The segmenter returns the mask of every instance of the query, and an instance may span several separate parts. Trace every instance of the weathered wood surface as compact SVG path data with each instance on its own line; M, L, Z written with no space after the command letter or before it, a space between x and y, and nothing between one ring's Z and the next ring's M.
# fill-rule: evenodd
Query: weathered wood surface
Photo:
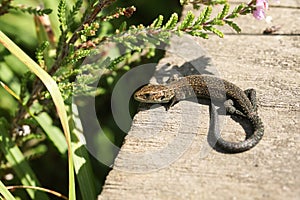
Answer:
M186 62L183 58L189 58L196 70L217 73L223 78L232 82L243 88L256 88L258 97L259 113L265 125L265 136L257 146L249 151L238 154L223 154L212 149L207 142L207 136L209 124L209 117L208 106L188 101L183 101L177 104L167 112L164 107L157 105L149 110L144 109L135 115L131 129L115 162L114 168L108 176L103 190L98 199L300 199L300 61L300 20L300 8L273 8L267 13L273 17L272 24L256 21L249 16L241 17L237 23L242 26L243 34L227 34L222 40L212 35L210 40L195 39L192 45L190 40L181 41L176 39L170 47L176 49L175 54L169 53L160 62L160 66L172 65L162 73L155 72L152 82L164 82L173 68L185 74L191 73L185 70L190 67L179 68L174 65L180 66ZM228 117L222 117L223 123L222 132L226 138L230 139L235 133L243 138L243 130L240 125ZM262 31L272 25L282 25L281 29L274 35L261 35ZM210 53L211 61L205 57L199 58L199 56L208 55L200 51L196 52L192 47L197 44ZM282 6L299 6L299 2L295 0L281 2ZM232 31L226 28L227 33Z

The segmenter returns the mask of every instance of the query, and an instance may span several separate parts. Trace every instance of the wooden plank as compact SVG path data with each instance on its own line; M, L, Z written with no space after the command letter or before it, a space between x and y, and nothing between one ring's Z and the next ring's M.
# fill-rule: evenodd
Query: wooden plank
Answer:
M209 40L198 39L181 41L177 39L171 46L177 53L170 52L160 62L160 66L167 66L166 63L174 67L166 67L163 73L156 73L151 82L163 82L173 69L187 75L190 70L180 68L186 57L191 61L189 69L201 70L213 72L243 88L256 88L259 101L259 113L265 125L265 135L262 141L254 148L249 151L239 154L225 154L213 151L207 142L207 135L209 124L209 118L208 107L194 102L184 101L178 103L168 111L158 105L149 110L142 110L135 115L131 129L108 177L99 199L284 199L300 199L300 138L299 134L300 124L300 73L299 66L300 22L295 18L300 15L300 9L288 10L284 8L271 9L274 21L284 25L280 31L285 34L267 36L259 34L265 26L264 22L257 24L250 16L239 19L245 34L235 35L227 35L224 40L214 36ZM229 138L234 134L242 136L243 130L238 124L228 117L223 117L222 133ZM194 48L195 43L208 51L210 55ZM209 63L213 63L210 67L205 68ZM291 4L298 3L290 0ZM193 57L198 55L198 60Z

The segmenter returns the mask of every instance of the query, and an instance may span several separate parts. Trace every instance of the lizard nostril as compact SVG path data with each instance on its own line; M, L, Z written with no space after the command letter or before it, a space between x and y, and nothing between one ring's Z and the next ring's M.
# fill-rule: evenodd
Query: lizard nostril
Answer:
M160 99L160 100L164 100L165 98L165 96L161 96Z
M150 96L152 96L148 93L147 93L143 95L145 97L143 98L149 99Z

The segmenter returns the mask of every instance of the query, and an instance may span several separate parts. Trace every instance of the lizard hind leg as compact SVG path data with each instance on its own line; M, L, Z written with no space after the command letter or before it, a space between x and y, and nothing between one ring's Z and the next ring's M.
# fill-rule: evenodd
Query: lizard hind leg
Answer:
M247 116L241 111L234 106L234 104L233 100L229 99L224 102L224 106L226 110L229 114L234 115L245 117ZM257 106L256 93L255 89L248 89L244 91L245 94L249 100L252 106L252 109L256 114L257 110Z
M226 110L226 112L227 112L232 115L236 115L244 117L246 117L246 115L235 107L234 104L234 102L230 99L229 99L224 102L224 106Z

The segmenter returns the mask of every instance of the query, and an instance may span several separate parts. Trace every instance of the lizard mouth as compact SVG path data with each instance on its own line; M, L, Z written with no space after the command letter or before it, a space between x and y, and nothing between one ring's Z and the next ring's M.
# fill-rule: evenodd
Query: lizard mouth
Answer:
M149 94L145 94L141 95L139 94L135 94L134 97L134 99L140 102L147 103L167 103L171 100L170 99L163 95L158 97L154 97L153 95Z

